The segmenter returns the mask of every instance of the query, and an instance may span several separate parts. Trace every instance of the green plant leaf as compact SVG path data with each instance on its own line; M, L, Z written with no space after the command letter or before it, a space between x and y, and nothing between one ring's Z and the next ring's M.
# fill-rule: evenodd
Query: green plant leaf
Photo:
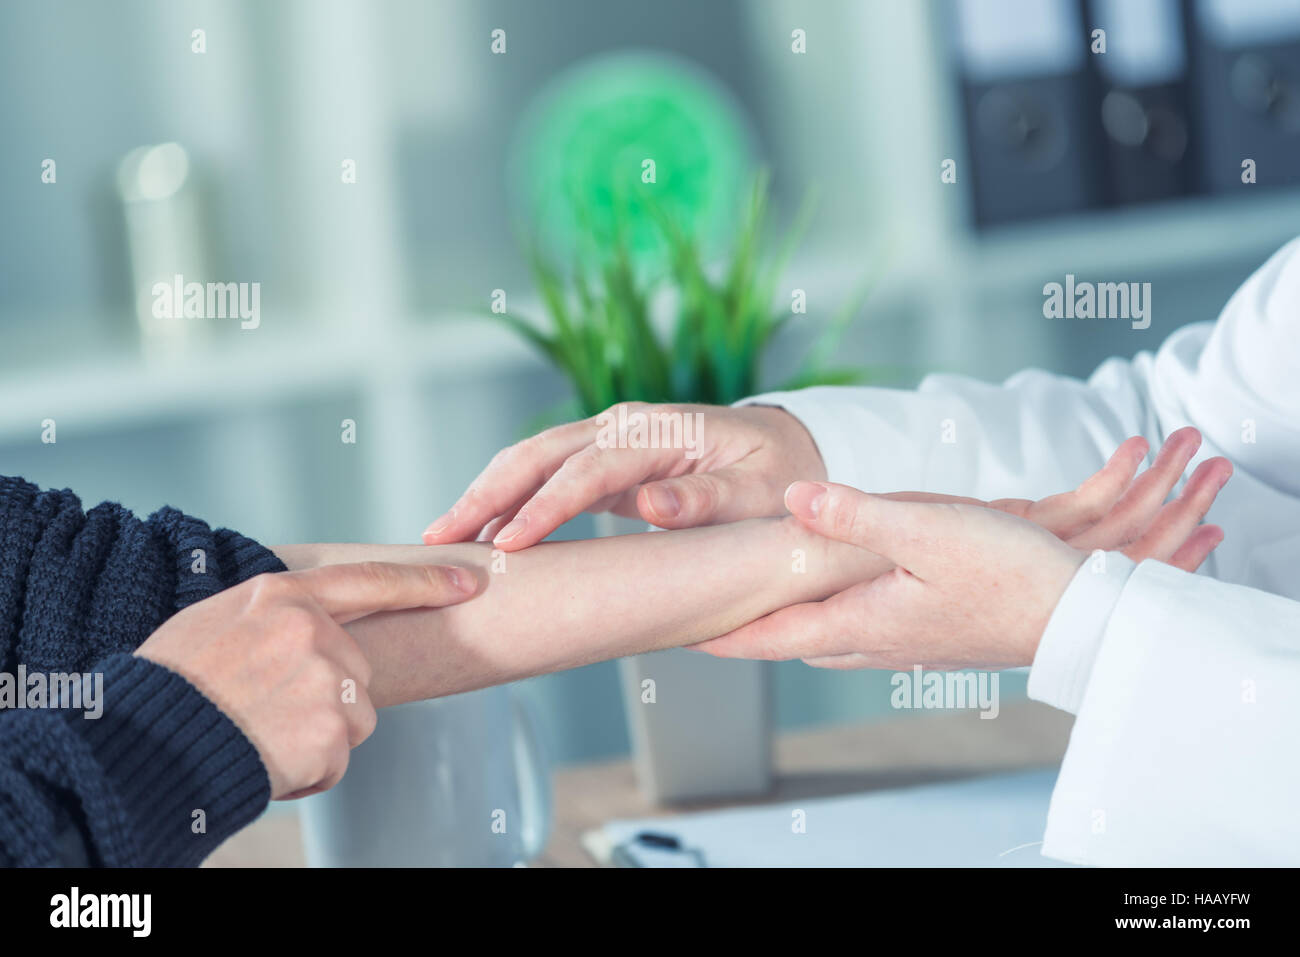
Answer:
M665 253L651 264L639 259L629 242L625 215L616 213L599 234L592 231L581 244L570 276L565 277L529 243L530 264L553 329L548 334L514 316L499 317L548 357L573 383L581 410L589 415L624 400L730 403L758 391L761 359L776 334L791 317L788 309L777 309L776 286L810 218L813 205L810 193L772 255L765 254L770 180L767 171L758 172L741 211L735 239L719 274L697 240L650 190L610 186L623 197L614 209L640 208L640 222L653 224ZM862 308L874 280L874 275L837 311L813 345L791 386L861 382L865 371L827 367L842 334ZM665 337L656 330L651 312L656 290L667 284L677 293L676 319ZM587 223L579 208L579 222Z

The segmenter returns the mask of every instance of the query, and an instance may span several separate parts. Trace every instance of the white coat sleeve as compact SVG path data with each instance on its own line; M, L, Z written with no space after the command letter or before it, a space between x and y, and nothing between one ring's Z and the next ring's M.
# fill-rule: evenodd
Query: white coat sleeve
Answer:
M951 375L931 375L914 391L873 388L823 387L751 397L744 404L780 405L801 420L819 446L831 480L872 491L915 489L987 498L1016 497L1037 498L1072 488L1098 469L1124 438L1141 433L1156 448L1171 431L1188 424L1198 426L1207 441L1202 455L1228 454L1240 475L1294 498L1300 497L1300 239L1281 249L1236 292L1215 323L1196 323L1173 332L1155 354L1141 352L1131 360L1110 359L1085 382L1036 370L1021 372L999 386Z
M1086 561L1065 592L1044 633L1030 673L1029 696L1078 715L1051 802L1042 851L1047 857L1099 866L1300 865L1300 772L1296 742L1300 729L1300 604L1265 592L1195 576L1151 560L1135 566L1118 553L1106 553L1106 562Z

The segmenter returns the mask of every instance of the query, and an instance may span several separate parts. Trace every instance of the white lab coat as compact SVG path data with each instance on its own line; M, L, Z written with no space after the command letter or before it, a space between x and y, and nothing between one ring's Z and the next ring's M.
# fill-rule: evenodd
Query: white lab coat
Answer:
M1107 361L1085 382L1034 370L1019 373L999 387L956 376L929 376L916 391L865 388L820 388L756 396L746 402L784 406L807 426L824 458L830 480L869 490L919 489L985 498L1040 497L1073 487L1097 470L1125 437L1142 433L1155 449L1175 429L1194 424L1205 438L1197 459L1226 454L1236 470L1207 518L1225 528L1226 537L1203 570L1215 580L1147 561L1135 569L1121 554L1109 555L1103 570L1087 562L1060 601L1030 673L1030 695L1078 714L1052 801L1043 850L1048 856L1090 864L1300 863L1300 546L1300 238L1280 250L1236 292L1216 321L1178 329L1156 352Z

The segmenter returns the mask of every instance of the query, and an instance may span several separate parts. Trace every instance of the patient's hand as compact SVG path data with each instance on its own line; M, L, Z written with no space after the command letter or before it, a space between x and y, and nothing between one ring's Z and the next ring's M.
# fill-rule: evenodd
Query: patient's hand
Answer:
M1008 500L992 503L915 493L874 496L829 483L797 482L787 492L787 506L806 527L834 540L868 549L896 563L893 569L844 590L826 601L789 607L718 638L693 646L719 656L779 659L800 658L822 667L1012 667L1031 663L1040 636L1061 595L1089 550L1119 550L1137 562L1151 557L1190 571L1198 567L1223 537L1220 528L1199 524L1232 471L1225 458L1202 462L1175 501L1161 505L1201 443L1199 433L1189 427L1171 435L1151 469L1133 479L1147 448L1141 438L1126 441L1103 469L1076 490L1035 502Z

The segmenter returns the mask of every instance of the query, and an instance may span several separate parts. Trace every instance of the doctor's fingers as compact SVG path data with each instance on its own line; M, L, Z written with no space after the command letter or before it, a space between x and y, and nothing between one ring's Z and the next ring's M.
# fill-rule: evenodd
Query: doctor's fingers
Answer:
M636 495L640 485L631 489L605 497L587 506L586 511L592 513L612 512L625 517L638 517L636 502ZM537 486L529 490L526 494L515 506L489 522L476 537L478 542L492 542L502 530L509 525L540 490L542 486Z
M989 509L945 502L924 502L874 495L836 483L797 481L786 490L785 503L790 512L808 529L828 538L867 550L923 579L950 566L953 559L962 557L963 550L955 544L986 538L998 522L1014 522L1018 519L995 515Z
M510 551L521 549L537 542L564 523L606 499L614 497L647 481L662 478L683 467L685 460L680 449L664 448L616 448L590 444L568 457L535 494L525 502L512 522L497 532L493 539L495 546Z
M1145 533L1201 444L1201 435L1196 429L1189 427L1173 432L1161 448L1152 466L1138 476L1106 516L1090 528L1076 536L1080 543L1070 542L1080 549L1118 549L1134 541Z
M496 518L516 512L562 465L569 457L594 442L598 429L593 418L551 428L502 450L495 455L448 512L430 524L423 536L425 544L441 544L471 540Z
M664 528L683 528L726 523L757 517L783 514L783 498L786 482L771 475L768 470L750 461L741 461L728 466L648 483L640 489L635 502L638 515Z
M635 498L641 486L607 496L589 505L585 510L593 514L611 512L621 516L635 518L639 517ZM526 497L513 508L489 522L477 536L478 542L492 542L502 530L515 520L520 510L540 491L540 486L529 491Z
M1149 449L1147 441L1138 435L1123 441L1105 465L1074 490L1053 495L1036 502L1021 500L1003 500L990 503L992 507L1028 518L1059 537L1066 540L1087 530L1107 516L1133 484L1138 471Z
M1210 509L1218 493L1231 476L1233 467L1226 458L1216 457L1200 464L1176 499L1162 508L1142 535L1122 550L1136 562L1150 557L1167 563L1191 537ZM1196 557L1194 551L1183 558ZM1205 538L1197 540L1204 545Z
M859 670L874 667L875 661L870 656L860 653L852 653L821 657L803 659L804 663L812 667L836 670Z
M912 576L896 571L850 588L826 600L789 606L716 638L690 646L692 650L704 651L717 657L765 660L818 659L860 655L865 662L854 667L881 667L887 661L895 659L907 646L907 621L903 611L926 599L927 586Z
M762 660L788 660L811 656L834 655L849 650L844 631L849 631L849 616L845 612L831 604L834 599L788 606L723 635L689 646L691 650L705 652L716 657Z

